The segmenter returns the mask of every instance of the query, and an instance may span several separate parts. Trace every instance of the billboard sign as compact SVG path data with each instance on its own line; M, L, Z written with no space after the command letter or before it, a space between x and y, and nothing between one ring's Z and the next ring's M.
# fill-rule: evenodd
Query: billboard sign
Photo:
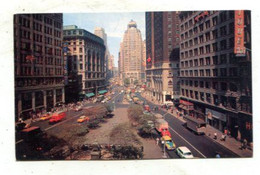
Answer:
M242 10L236 10L235 13L235 27L234 48L234 52L236 55L237 56L245 56L245 52L244 39L244 11Z

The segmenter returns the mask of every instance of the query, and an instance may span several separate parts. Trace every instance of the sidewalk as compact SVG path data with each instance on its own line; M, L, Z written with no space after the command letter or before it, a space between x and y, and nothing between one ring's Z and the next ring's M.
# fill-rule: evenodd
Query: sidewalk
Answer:
M209 125L207 125L205 135L213 141L219 144L220 144L230 150L236 154L241 157L251 157L253 156L253 152L251 149L247 149L249 148L243 150L239 149L241 145L241 142L232 137L227 136L225 141L222 141L220 140L223 133L220 131ZM183 118L178 116L176 112L176 110L174 110L173 113L168 112L170 114L174 117L184 122L185 122ZM152 101L148 96L142 94L142 98L143 97L152 103L156 105L160 105L160 103L156 101ZM214 133L217 133L217 140L213 139ZM166 112L168 111L164 109L161 110L164 110Z

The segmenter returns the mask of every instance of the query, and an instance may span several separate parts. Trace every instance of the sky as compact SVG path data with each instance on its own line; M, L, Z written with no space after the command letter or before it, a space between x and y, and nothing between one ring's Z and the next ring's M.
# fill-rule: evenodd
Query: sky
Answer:
M127 30L127 24L132 20L136 21L137 25L137 27L141 32L143 41L145 38L145 12L130 12L132 13L126 12L128 13L64 13L63 16L63 25L76 25L80 28L84 29L92 33L94 33L94 32L95 27L100 27L104 28L107 35L107 40L108 48L110 52L110 54L114 55L115 61L115 65L117 68L118 64L118 54L120 46L120 42L122 41L125 30Z

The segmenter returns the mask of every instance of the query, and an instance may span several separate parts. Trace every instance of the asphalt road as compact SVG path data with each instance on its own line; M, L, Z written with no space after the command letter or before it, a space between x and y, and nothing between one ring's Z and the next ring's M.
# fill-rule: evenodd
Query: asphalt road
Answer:
M183 122L176 118L170 114L162 110L159 110L155 113L159 113L164 116L165 120L169 123L170 128L170 132L172 136L172 138L175 143L177 147L180 146L185 146L190 149L194 156L194 157L203 158L215 158L216 152L220 153L221 157L224 158L236 158L240 157L225 147L215 142L207 136L203 135L200 136L195 134L183 126ZM139 99L146 101L147 103L151 108L152 109L155 105L145 99L138 93L135 94L139 97ZM177 157L174 151L167 151L169 157L173 158Z
M172 138L175 143L177 147L180 146L185 146L189 148L195 157L202 158L215 158L216 151L220 153L222 157L227 158L234 158L239 156L236 154L219 144L210 139L206 136L200 136L196 135L184 127L182 126L183 122L174 117L170 114L162 110L158 110L157 112L164 116L165 120L168 121ZM33 123L34 126L38 126L44 131L58 132L62 129L62 125L65 123L78 124L77 119L82 115L82 111L68 111L65 120L52 125L49 124L48 121L41 121ZM122 104L124 97L124 93L121 93L121 89L113 88L115 94L111 96L111 100L107 103L113 105L117 108L124 107L128 107L128 104ZM179 158L174 151L167 151L168 157L173 158ZM155 105L147 101L138 93L135 94L142 100L146 101L152 109ZM17 146L22 143L21 137L17 133L16 140ZM85 107L89 107L94 106L99 104L88 103ZM160 145L162 148L163 150L163 145Z

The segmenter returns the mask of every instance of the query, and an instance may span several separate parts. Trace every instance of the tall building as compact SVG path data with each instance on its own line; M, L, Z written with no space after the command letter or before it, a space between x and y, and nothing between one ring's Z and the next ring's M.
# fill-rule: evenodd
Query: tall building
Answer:
M68 48L67 59L69 74L72 73L77 73L78 89L78 94L80 94L82 98L84 97L91 97L98 94L102 93L106 89L105 76L105 47L103 39L83 29L78 28L76 25L63 26L64 43L66 43ZM68 78L75 77L71 74ZM69 79L70 82L74 79Z
M179 100L179 81L178 77L179 69L179 21L178 12L146 12L146 76L146 81L148 94L154 99L159 101L163 103L166 101Z
M105 65L106 79L107 81L110 77L111 79L111 70L112 70L111 68L109 72L109 62L110 54L109 49L107 43L107 34L105 32L104 28L100 27L95 27L94 32L94 34L98 36L104 40L104 44L106 49L105 54Z
M15 110L16 118L22 115L26 118L30 112L36 112L43 109L49 110L57 104L65 101L64 83L63 78L64 72L63 68L62 41L62 30L63 18L62 14L18 14L14 16L14 46L15 74Z
M120 69L120 76L123 80L125 79L129 79L131 84L137 81L141 82L142 80L142 73L143 67L142 69L143 43L141 33L139 29L137 29L137 25L135 21L131 20L127 26L127 29L124 34L123 39L123 40L120 45L120 65L119 63Z
M206 121L210 125L222 131L227 128L233 137L240 139L246 138L250 143L252 140L252 88L251 65L251 19L249 11L188 11L180 13L181 42L180 46L181 95L180 106L184 112Z

